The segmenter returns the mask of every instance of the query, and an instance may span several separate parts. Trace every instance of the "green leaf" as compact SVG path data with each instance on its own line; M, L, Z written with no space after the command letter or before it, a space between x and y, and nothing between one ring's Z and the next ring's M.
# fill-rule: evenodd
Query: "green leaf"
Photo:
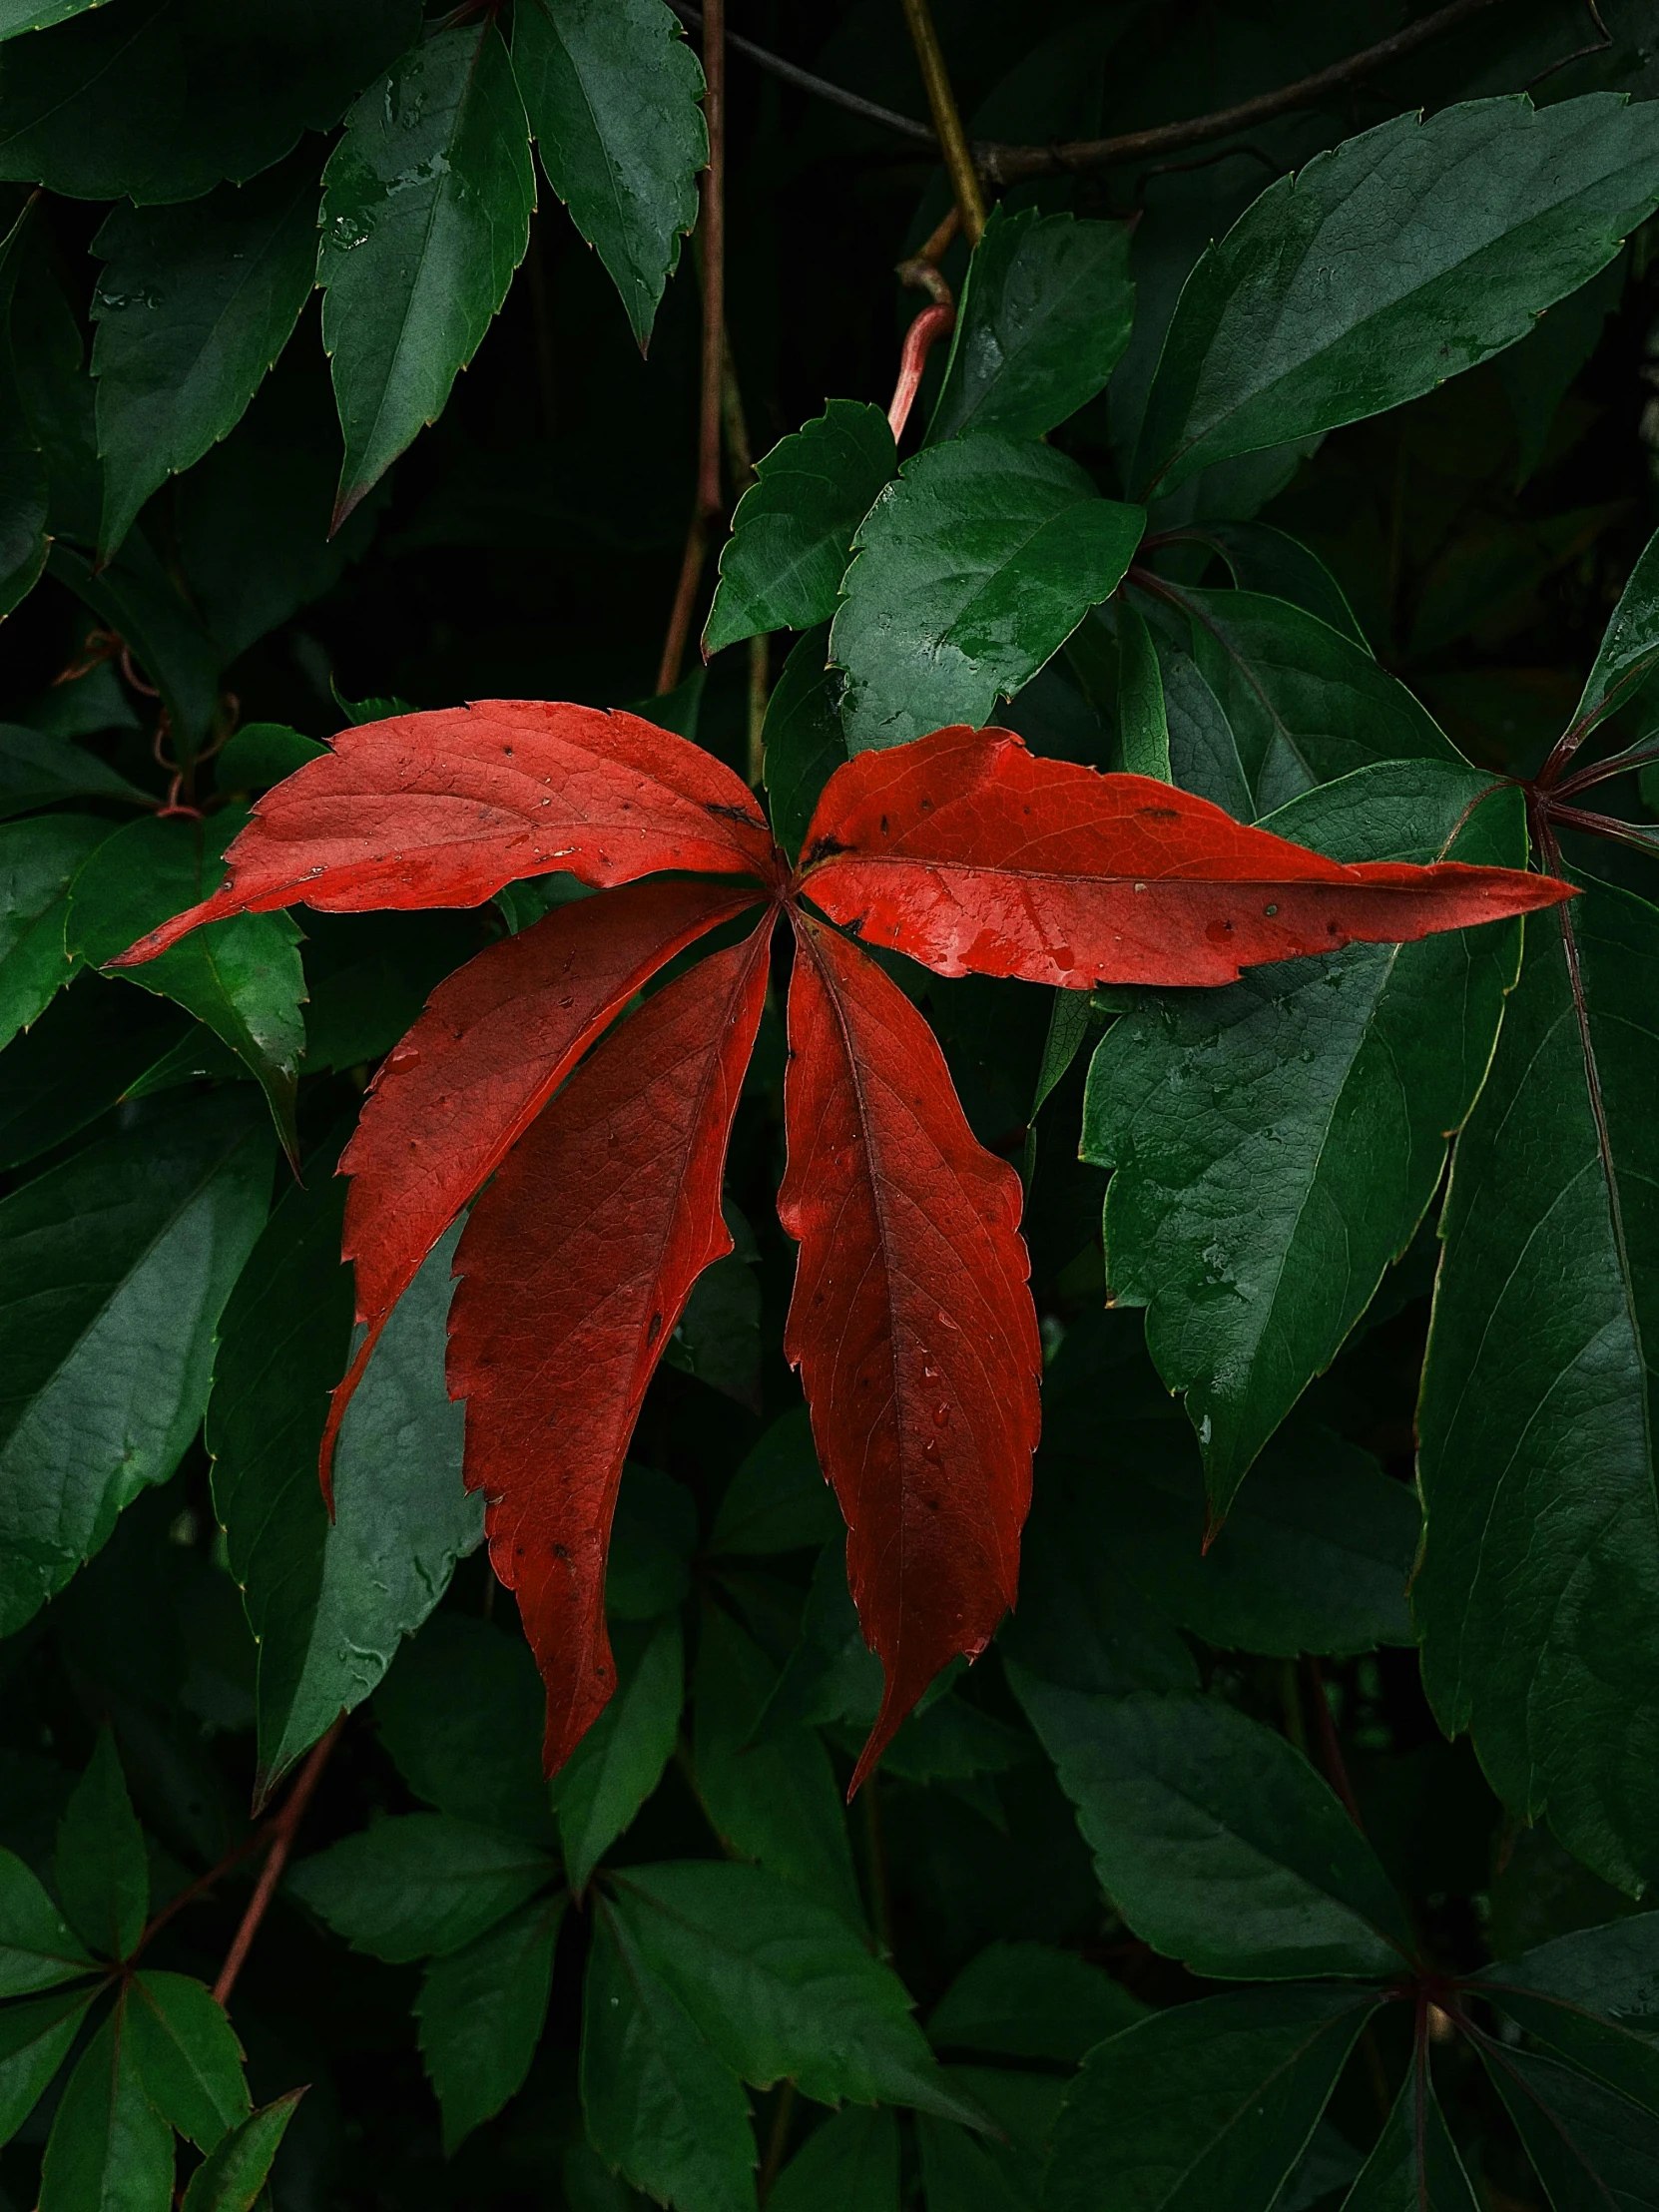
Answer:
M1343 2212L1477 2212L1476 2200L1447 2126L1424 2061L1418 2061L1407 2074L1373 2152L1343 2203Z
M755 2146L745 2094L735 2071L716 2055L672 1990L648 1967L620 1918L601 1904L596 1914L585 1981L580 2083L589 2140L608 2165L679 2212L756 2212Z
M707 1862L632 1868L608 1878L612 1915L649 1970L665 1983L723 2061L757 2088L788 2078L819 2102L897 2103L976 2123L978 2111L950 2092L914 2020L904 1987L835 1913L757 1867Z
M716 1832L731 1851L798 1885L833 1908L856 1929L863 1927L863 1910L854 1874L839 1790L824 1743L804 1724L757 1742L750 1741L779 1676L764 1653L719 1604L704 1607L696 1675L694 1759L699 1793Z
M1579 738L1632 699L1659 662L1659 533L1654 533L1634 567L1610 621L1569 728Z
M1172 781L1180 788L1211 801L1240 822L1253 822L1257 812L1229 717L1193 657L1161 635L1155 638L1164 698Z
M1601 2078L1651 2111L1659 2111L1659 1914L1650 1913L1561 1937L1513 1959L1501 1960L1483 1970L1478 1981L1509 2016L1557 2056Z
M972 2132L955 2123L922 2114L915 2130L928 2212L1038 2212L1048 2140L1066 2085L1053 2076L997 2068L951 2068L950 2078L987 2108L998 2124L998 2135Z
M229 1064L211 1072L241 1074L237 1063L212 1034L172 1005L80 968L71 989L58 995L31 1029L11 1043L0 1090L0 1165L16 1166L61 1147L118 1104L139 1097L182 1047L203 1046ZM193 1055L207 1069L205 1053Z
M537 1903L427 1967L414 2007L423 2061L441 2107L444 2152L450 2156L468 2133L494 2115L522 2087L540 2039L548 2002L557 1935L567 1900L564 1893Z
M889 2109L848 2106L819 2127L780 2174L767 2199L768 2212L899 2212L899 2141L895 2116Z
M717 1261L698 1278L663 1356L666 1365L694 1377L758 1414L761 1410L761 1285L755 1269L758 1253L752 1228L729 1200L723 1209L738 1249Z
M683 1633L677 1613L652 1624L618 1623L612 1636L618 1683L612 1698L552 1782L551 1790L569 1882L578 1898L586 1888L595 1867L653 1793L674 1750L684 1695Z
M169 2212L173 2199L175 2160L173 2129L146 2097L131 2044L124 2031L125 2000L120 1998L73 2068L57 2110L41 2173L39 2212Z
M1419 1410L1419 1475L1426 1516L1424 1559L1412 1589L1428 1697L1448 1734L1468 1728L1493 1788L1528 1821L1545 1814L1563 1843L1606 1880L1633 1891L1659 1871L1659 1799L1648 1717L1659 1654L1659 1514L1654 1491L1651 1380L1659 1334L1650 1192L1659 1169L1651 1102L1659 1075L1659 910L1629 892L1585 879L1585 895L1528 925L1521 979L1509 998L1489 1077L1458 1144L1439 1232L1444 1240Z
M1158 655L1145 620L1134 606L1124 601L1119 610L1118 631L1120 652L1117 703L1121 770L1169 783L1172 779L1170 732Z
M880 1664L864 1641L847 1585L844 1544L830 1541L819 1557L802 1617L800 1636L754 1730L754 1742L768 1742L799 1723L844 1719L866 1728L872 1725L881 1700Z
M284 726L268 722L241 726L222 749L216 765L216 787L220 792L261 791L282 780L328 750L324 745Z
M1328 1985L1294 1985L1232 1992L1160 2011L1101 2045L1087 2060L1058 2118L1044 2201L1046 2212L1267 2212L1306 2144L1378 1997L1373 1992Z
M1623 297L1629 256L1619 256L1579 290L1562 299L1536 322L1528 335L1498 357L1495 365L1514 423L1520 449L1514 477L1517 487L1524 485L1540 466L1562 401L1599 342L1606 319L1617 310Z
M0 1047L34 1022L56 992L74 974L76 962L64 944L69 885L81 863L110 832L110 825L85 817L58 814L0 829Z
M95 538L99 497L94 388L88 372L80 308L66 297L44 222L27 210L8 238L0 285L11 301L7 325L12 376L6 380L18 402L17 440L39 451L47 479L47 530L61 541L65 534L90 544ZM4 57L8 75L15 57Z
M1306 610L1249 592L1181 589L1176 601L1192 618L1195 660L1225 714L1260 812L1282 806L1312 787L1371 764L1410 760L1455 761L1458 757L1442 732L1404 685L1380 667L1370 654Z
M1220 991L1163 994L1107 1031L1090 1065L1081 1156L1114 1171L1105 1206L1106 1267L1115 1302L1148 1309L1147 1345L1169 1388L1182 1392L1203 1448L1208 1492L1217 1516L1310 1381L1326 1369L1416 1230L1443 1173L1447 1135L1463 1123L1483 1082L1518 957L1518 925L1508 924L1265 966ZM1339 858L1454 859L1517 866L1525 857L1524 816L1517 791L1494 797L1491 777L1446 765L1401 763L1372 767L1320 788L1269 818L1278 833Z
M1040 443L1021 444L989 432L921 451L880 495L858 529L831 634L831 657L847 674L841 714L850 752L893 746L952 723L982 724L1056 652L1087 612L1117 588L1145 526L1143 510L1101 499L1079 465Z
M7 818L75 798L106 798L148 806L152 801L94 756L60 738L46 736L24 727L0 725L0 818Z
M303 2092L300 2088L254 2111L218 2144L192 2177L185 2193L181 2212L254 2212L288 2124Z
M708 141L701 106L704 75L676 17L660 0L528 0L514 11L512 61L548 181L615 281L642 351L646 347L663 290L679 260L681 237L692 230L698 211L697 176L708 162Z
M107 1723L98 1735L91 1760L70 1797L59 1826L55 1864L56 1883L70 1925L89 1943L105 1957L124 1960L139 1942L149 1906L150 1878L143 1833L134 1814L114 1738Z
M1369 646L1342 586L1322 559L1298 539L1261 521L1208 520L1191 523L1174 534L1182 541L1211 547L1225 561L1237 589L1256 595L1286 601L1306 611L1369 652Z
M11 308L24 259L24 243L30 233L31 208L27 204L0 244L0 619L12 612L38 581L49 553L50 473L23 400L14 363L11 333Z
M526 250L535 195L527 123L506 48L488 16L481 23L435 32L399 58L386 82L372 85L353 107L325 169L318 278L325 291L322 321L345 446L335 517L336 527L418 433L442 411L456 374L472 359Z
M176 1973L145 1970L136 1976L127 1993L124 2031L147 2096L177 2131L205 2151L213 2149L229 2131L248 2117L251 2105L242 2069L243 2052L221 2003L201 1981Z
M718 1506L707 1549L711 1556L764 1556L820 1546L832 1540L841 1525L833 1497L820 1466L813 1440L809 1408L802 1404L777 1419L740 1463Z
M1145 411L1132 481L1167 493L1208 464L1337 427L1408 401L1526 335L1537 313L1587 281L1659 201L1659 116L1651 105L1600 93L1535 110L1524 95L1468 102L1427 117L1409 113L1350 139L1270 186L1191 274L1171 322Z
M1158 1949L1212 1978L1291 1978L1300 1974L1379 1975L1396 1974L1415 1951L1408 1922L1378 1860L1333 1793L1285 1739L1216 1698L1143 1694L1111 1699L1047 1684L1016 1665L1009 1675L1075 1806L1103 1887L1134 1930Z
M184 596L177 573L166 569L143 533L133 533L109 565L97 570L78 552L60 541L53 546L48 572L66 586L130 647L133 657L159 689L170 721L170 746L180 761L193 757L205 743L220 707L219 675L224 655Z
M122 542L146 499L170 476L192 465L233 428L285 343L313 284L316 250L315 162L301 156L254 182L172 208L117 208L98 233L92 250L106 263L92 299L98 438L105 489L98 544L105 559Z
M1076 2064L1090 2048L1141 2018L1147 2008L1103 1970L1071 1952L1040 1943L996 1941L980 1952L950 1985L933 2010L926 2032L934 2047Z
M1011 216L994 207L970 262L942 386L928 429L929 443L971 432L997 431L1014 438L1037 437L1072 415L1104 388L1129 338L1135 292L1129 276L1129 227L1025 209Z
M611 1616L630 1621L654 1621L682 1605L690 1587L690 1563L698 1541L697 1503L683 1485L658 1470L632 1461L626 1463L613 1522L606 1583L606 1606Z
M702 640L707 655L752 635L779 630L806 630L832 617L856 529L894 473L897 457L885 414L873 404L830 398L823 414L784 438L756 464L756 481L737 504L730 537L721 553L719 581Z
M839 675L828 669L829 624L815 626L792 647L768 703L763 730L765 777L774 833L792 855L799 851L825 784L847 755L838 709Z
M304 1047L304 978L298 949L299 929L289 914L243 914L210 924L145 964L121 971L122 979L175 1001L206 1023L254 1072L266 1093L280 1137L293 1158L298 1061ZM230 808L203 824L153 817L131 824L103 841L85 859L70 888L65 940L70 953L94 966L104 966L152 928L212 892L223 875L223 849L246 819Z
M78 2028L97 1992L90 1988L6 2007L0 2014L0 2146L10 2141L34 2109L72 2047Z
M0 1997L26 1995L74 1978L91 1969L92 1960L62 1917L50 1896L24 1862L10 1851L0 1850Z
M293 1866L286 1887L356 1949L393 1963L456 1951L484 1934L543 1888L557 1871L552 1860L522 1841L439 1813L382 1818L367 1829Z
M1659 2119L1601 2083L1543 2057L1508 2048L1481 2034L1475 2046L1556 2212L1652 2212L1659 2204Z
M265 1219L273 1157L263 1115L244 1097L223 1093L179 1103L168 1115L98 1144L32 1180L0 1205L0 1633L12 1633L107 1540L119 1512L147 1486L170 1476L202 1418L219 1316Z
M215 1502L260 1651L258 1693L261 1794L322 1734L340 1711L353 1709L377 1687L403 1636L419 1627L444 1593L455 1563L481 1540L482 1504L459 1481L463 1408L449 1400L442 1377L452 1255L460 1225L439 1243L394 1311L342 1422L334 1459L335 1516L331 1522L319 1490L317 1460L328 1392L344 1371L349 1343L352 1283L338 1257L343 1189L325 1157L306 1163L307 1184L285 1193L227 1310L208 1420Z
M551 1842L555 1826L538 1755L546 1697L527 1644L473 1616L440 1610L401 1649L374 1698L374 1712L382 1742L412 1792L439 1810L542 1843Z
M304 132L330 129L362 85L378 75L419 29L416 0L357 0L347 9L326 0L241 0L229 10L214 0L119 0L79 16L53 37L26 41L8 54L0 101L0 177L44 184L52 191L83 199L130 198L142 204L194 200L225 179L244 182L280 160Z
M28 31L48 28L88 9L103 4L105 0L0 0L0 40L10 39Z

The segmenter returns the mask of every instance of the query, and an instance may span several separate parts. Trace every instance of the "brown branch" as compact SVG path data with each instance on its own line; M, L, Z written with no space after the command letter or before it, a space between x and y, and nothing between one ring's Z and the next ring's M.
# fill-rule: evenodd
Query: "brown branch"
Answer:
M985 212L974 151L968 145L927 0L900 0L926 90L935 132L969 247L976 246L984 226Z
M240 1925L213 1990L221 2006L227 2003L282 1874L299 1823L347 1718L342 1712L310 1752L296 1778L285 1804L271 1826L269 1851L257 1887Z
M673 690L679 680L707 554L710 524L722 511L720 463L725 382L724 276L725 0L710 0L703 17L704 106L710 158L700 180L703 311L697 493L656 686L658 696Z

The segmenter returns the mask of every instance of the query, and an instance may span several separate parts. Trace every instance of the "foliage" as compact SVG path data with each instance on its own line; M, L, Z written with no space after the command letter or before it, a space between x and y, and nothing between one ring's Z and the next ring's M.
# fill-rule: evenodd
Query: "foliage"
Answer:
M931 149L891 123L929 98L889 0L686 31L663 0L207 7L190 0L0 0L0 2204L68 2212L357 2205L998 2212L1560 2212L1651 2205L1658 2162L1658 1539L1652 1412L1659 439L1653 412L1659 82L1636 0L1587 48L1550 8L1458 9L1248 125L1160 132L1304 78L1400 26L1391 6L937 7L948 78L997 201L970 250Z

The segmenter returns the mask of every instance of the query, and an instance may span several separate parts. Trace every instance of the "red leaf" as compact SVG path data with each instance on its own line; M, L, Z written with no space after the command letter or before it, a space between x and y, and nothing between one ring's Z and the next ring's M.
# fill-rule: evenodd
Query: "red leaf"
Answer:
M269 793L226 854L229 874L214 896L139 940L113 966L148 960L203 921L301 902L327 911L477 905L515 879L564 868L589 884L612 886L664 869L773 876L773 839L753 796L733 772L705 751L632 715L563 704L485 702L466 708L397 717L341 732L330 753L311 761Z
M1341 863L1234 821L1216 806L1159 782L1031 756L1012 733L951 728L893 751L864 753L837 769L826 788L805 843L802 888L831 918L948 976L972 972L1077 988L1106 981L1209 986L1235 980L1244 966L1369 941L1399 942L1552 904L1571 894L1571 886L1537 874L1461 864Z
M866 1639L881 1658L886 1680L881 1712L852 1780L857 1788L922 1690L952 1655L981 1651L1016 1592L1019 1532L1029 1503L1031 1459L1038 1433L1040 1346L1019 1222L1022 1192L1014 1170L979 1147L966 1124L933 1033L894 985L849 943L798 918L785 1099L789 1154L779 1217L802 1246L784 1349L802 1374L819 1453L848 1523L848 1576Z
M432 1248L612 1017L676 952L753 901L754 894L716 881L650 879L557 909L517 936L489 947L440 983L406 1037L383 1061L338 1171L353 1177L345 1212L343 1256L355 1263L356 1317L369 1331L333 1397L320 1455L324 1493L337 1427L391 1310Z
M728 1138L765 1000L771 913L758 931L671 982L606 1038L515 1147L475 1208L456 1254L457 1287L450 1317L449 1389L467 1402L465 1481L486 1494L492 1565L517 1599L548 1690L547 1771L559 1767L606 1704L616 1679L604 1618L605 1553L623 1460L646 1388L700 1272L733 1248L719 1205Z

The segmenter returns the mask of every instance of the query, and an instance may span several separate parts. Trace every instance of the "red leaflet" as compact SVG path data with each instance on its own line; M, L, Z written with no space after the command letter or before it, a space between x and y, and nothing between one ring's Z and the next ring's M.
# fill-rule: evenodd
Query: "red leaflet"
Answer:
M974 972L1077 988L1110 981L1168 985L1215 985L1232 981L1248 965L1334 949L1353 941L1405 941L1555 903L1571 890L1550 878L1459 864L1340 863L1235 821L1213 805L1156 781L1033 757L1010 732L952 728L895 750L859 755L830 777L805 842L802 887L831 918L948 976Z
M640 1402L700 1271L733 1248L720 1205L727 1140L764 1005L771 914L756 933L666 986L602 1043L521 1141L476 1206L457 1252L449 1363L450 1394L467 1400L465 1482L486 1495L491 1562L513 1590L549 1692L545 1760L553 1772L607 1703L616 1679L604 1619L605 1558L617 1488Z
M880 1714L852 1779L855 1790L927 1683L952 1656L981 1650L1016 1593L1019 1534L1029 1502L1031 1460L1038 1434L1040 1346L1020 1235L1021 1189L1016 1173L972 1138L932 1031L893 984L845 941L801 917L789 1013L791 1059L785 1084L789 1163L778 1206L782 1223L802 1244L785 1351L802 1372L819 1454L848 1524L848 1577L866 1639L882 1659L886 1685Z
M230 873L215 895L136 943L114 966L147 960L203 921L301 901L326 911L477 905L515 879L563 868L594 885L613 886L663 869L771 875L775 862L770 832L750 791L712 755L634 716L563 704L484 702L468 708L402 716L341 732L329 754L312 761L268 794L226 854Z
M342 1255L355 1265L356 1316L369 1330L333 1398L320 1454L325 1493L337 1427L392 1308L434 1245L613 1016L676 952L753 901L753 895L717 881L651 879L557 909L519 935L487 948L441 983L407 1036L382 1063L338 1171L353 1177L345 1213Z

